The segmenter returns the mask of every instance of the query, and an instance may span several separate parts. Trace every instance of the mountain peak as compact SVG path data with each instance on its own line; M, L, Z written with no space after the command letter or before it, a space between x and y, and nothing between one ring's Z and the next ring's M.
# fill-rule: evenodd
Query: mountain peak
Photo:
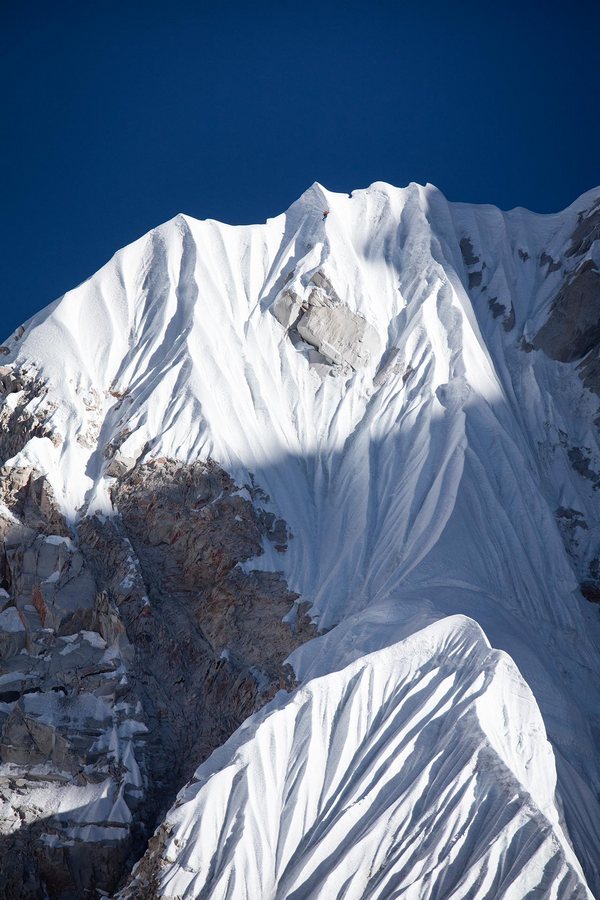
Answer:
M269 846L269 893L334 896L352 882L358 896L387 897L397 889L488 897L509 889L585 898L600 889L597 720L600 697L600 622L589 600L600 597L600 466L598 353L598 213L594 191L553 217L450 202L432 185L377 183L347 195L314 183L286 212L259 225L233 227L180 214L117 253L101 270L26 323L1 347L0 522L6 542L0 620L8 660L1 751L23 778L42 762L56 779L68 767L69 789L56 807L52 784L11 793L10 814L42 834L41 809L49 822L43 862L56 877L58 856L74 841L83 842L102 880L77 861L80 882L111 892L120 877L102 850L112 840L126 862L141 826L159 829L124 896L146 896L152 883L162 896L228 896L227 884L247 882L248 899L263 890L255 860ZM78 713L62 725L62 690Z

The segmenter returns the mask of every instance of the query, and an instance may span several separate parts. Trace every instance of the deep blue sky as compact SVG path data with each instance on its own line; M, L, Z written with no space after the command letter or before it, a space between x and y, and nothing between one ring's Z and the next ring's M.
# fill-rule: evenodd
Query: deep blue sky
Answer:
M351 190L381 179L402 186L411 181L433 182L451 199L555 211L600 182L600 96L598 72L599 2L544 3L428 2L269 2L239 3L168 0L48 2L0 1L0 62L2 93L2 225L1 338L41 307L92 273L119 248L178 212L236 223L257 222L284 210L316 179L332 190Z

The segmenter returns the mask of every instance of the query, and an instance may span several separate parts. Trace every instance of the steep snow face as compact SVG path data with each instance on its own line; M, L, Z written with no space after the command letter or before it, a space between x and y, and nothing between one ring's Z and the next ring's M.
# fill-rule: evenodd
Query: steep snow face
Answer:
M271 547L250 566L283 570L290 587L311 603L315 622L329 633L295 652L291 660L300 679L329 674L446 616L459 613L478 621L493 646L511 654L538 702L558 766L557 808L591 883L600 869L600 773L594 733L600 733L599 633L597 611L582 600L577 585L598 553L600 526L593 474L600 472L596 397L584 389L574 365L557 362L532 347L565 276L574 270L572 235L597 198L591 192L557 217L448 203L434 187L374 185L349 197L314 186L284 214L260 226L234 227L179 216L117 254L100 272L33 319L7 343L5 361L48 381L48 393L30 407L51 435L32 438L8 464L32 464L47 474L67 516L112 512L108 489L115 466L165 456L185 461L213 458L241 484L252 475L294 534L284 558ZM594 261L598 243L583 241L583 253ZM564 521L585 523L565 536Z
M590 897L575 856L562 831L554 804L554 761L534 698L509 657L490 649L477 624L461 617L449 617L400 643L364 657L337 673L313 680L289 699L284 695L255 717L199 768L192 783L179 796L163 827L165 837L160 856L153 859L162 896L183 898L210 897L214 900L271 897L413 898L521 898L527 896Z

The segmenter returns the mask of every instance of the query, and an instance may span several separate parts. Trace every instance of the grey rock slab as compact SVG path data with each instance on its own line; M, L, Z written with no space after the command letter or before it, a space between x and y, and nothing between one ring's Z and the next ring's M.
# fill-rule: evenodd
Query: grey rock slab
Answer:
M295 326L299 319L302 313L302 300L298 295L290 291L284 291L275 301L273 307L273 313L283 327L287 329Z
M376 330L362 317L344 306L324 307L310 307L302 317L297 326L300 336L307 342L315 347L322 355L335 364L347 363L355 369L366 366L380 352L380 342Z
M550 357L561 362L571 362L581 359L600 342L600 272L592 260L587 260L563 284L554 300L550 314L546 322L539 331L533 342L535 348L540 349Z

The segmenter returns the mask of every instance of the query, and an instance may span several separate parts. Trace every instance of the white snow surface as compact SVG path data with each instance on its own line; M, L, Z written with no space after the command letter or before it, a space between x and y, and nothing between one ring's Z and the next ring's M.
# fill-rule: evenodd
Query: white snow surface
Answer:
M580 510L588 525L580 553L600 530L594 487L568 461L569 446L585 446L599 470L598 399L585 390L574 368L520 348L521 336L534 337L571 262L566 253L579 213L590 208L600 192L589 192L562 213L550 216L449 203L434 187L375 185L351 195L330 193L316 183L284 214L259 225L236 227L179 216L122 250L94 276L28 322L23 336L13 335L2 363L24 366L48 382L47 416L59 439L35 438L9 464L33 464L47 474L67 516L111 512L104 449L111 443L125 460L169 456L188 461L212 457L243 485L252 473L294 535L283 556L270 548L248 566L283 570L290 587L311 603L314 619L327 634L298 649L290 659L303 686L293 696L279 697L206 762L174 813L175 830L162 885L186 897L214 876L226 898L229 884L255 878L253 897L359 897L351 879L363 879L365 897L522 896L585 897L585 882L569 842L595 895L600 896L599 611L583 600L553 513L561 505ZM325 367L308 345L292 341L271 310L285 288L307 297L315 273L325 275L340 301L375 327L382 352L358 370ZM488 296L515 314L512 331L490 312ZM377 781L398 777L391 796L377 800ZM368 753L363 742L376 742L380 726L392 747ZM467 264L459 246L468 237L478 264ZM429 820L436 834L431 849L419 847ZM562 264L553 274L538 263L543 252ZM411 771L435 772L428 791ZM469 272L481 271L481 285L469 289ZM337 769L349 792L336 795ZM199 841L194 816L201 816L204 837ZM300 801L307 813L289 812Z
M458 615L431 625L402 642L361 658L340 672L312 680L289 700L285 696L255 717L197 771L194 782L181 793L166 822L172 832L164 851L160 888L166 897L242 900L261 897L294 898L470 898L541 896L588 897L579 865L561 829L554 803L554 760L534 698L508 655L490 649L478 625Z

